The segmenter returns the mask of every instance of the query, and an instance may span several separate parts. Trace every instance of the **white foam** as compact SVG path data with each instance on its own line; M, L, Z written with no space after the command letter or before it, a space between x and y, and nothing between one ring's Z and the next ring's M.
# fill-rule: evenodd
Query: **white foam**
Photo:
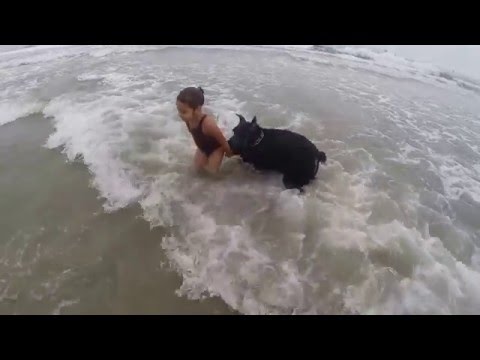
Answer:
M480 177L480 164L475 164L474 163L473 168L476 172L476 175Z
M55 61L66 58L87 53L90 47L82 46L59 46L35 46L21 49L14 51L0 53L0 68L21 66Z
M251 201L263 193L263 199L270 211L260 207L256 213L266 215L261 226L255 225L256 218L243 214L241 225L219 225L218 221L219 213L226 203L220 202L217 209L208 211L204 206L184 205L185 219L192 219L185 227L181 242L174 238L165 238L164 247L178 269L185 279L180 292L196 299L207 293L220 296L232 307L246 314L320 313L338 305L325 298L306 295L322 274L334 278L339 275L335 269L324 268L316 271L318 251L331 251L338 255L358 252L366 262L370 253L382 250L392 253L418 269L418 279L407 283L394 271L391 295L383 295L382 269L375 267L366 275L364 284L358 283L353 287L340 283L335 284L349 294L345 299L343 311L386 313L449 313L476 310L480 299L474 291L469 293L469 303L463 307L454 303L460 295L456 286L469 282L471 277L477 278L479 274L468 269L464 272L455 271L456 262L442 246L438 239L426 238L414 229L409 229L397 221L379 226L367 226L368 213L363 213L360 204L368 204L371 193L354 177L349 177L336 165L335 180L329 183L329 198L302 198L291 192L272 193L261 189L253 192ZM329 224L323 230L317 229L313 238L321 241L314 247L323 246L323 250L318 249L304 258L302 254L307 234L305 229L313 225ZM447 283L447 293L442 293L443 289L428 288L436 277ZM427 308L417 294L419 290L432 301ZM276 254L275 247L282 246L284 251L296 243L289 254ZM297 261L310 263L310 267L301 271ZM428 270L436 262L444 263L439 270ZM306 207L310 207L313 217L308 225ZM404 292L400 303L394 295L399 292ZM342 178L348 182L345 187L338 187ZM359 267L364 269L374 266L360 263ZM235 202L229 202L230 206L235 206Z
M471 168L467 168L458 162L455 158L442 156L444 157L435 157L440 163L438 169L441 177L447 194L451 199L459 199L462 195L466 193L476 201L480 203L480 178L475 167Z
M19 118L27 116L34 113L41 112L45 104L40 101L30 100L30 102L27 100L24 101L6 101L0 102L0 126L6 124L15 120Z
M394 269L380 268L376 266L370 266L370 274L362 285L349 288L346 300L348 305L358 311L379 314L434 314L471 313L478 312L479 308L480 293L478 287L467 285L480 279L480 274L451 257L437 238L425 237L416 230L407 228L397 221L387 224L368 228L369 236L373 242L370 246L372 254L383 250L386 256L393 258L397 257L404 262L403 271L411 271L410 275L402 278L398 273L401 267Z
M473 268L478 272L480 272L480 248L477 247L472 255L471 261L472 265Z
M53 311L52 314L53 315L61 315L64 308L69 307L76 304L80 302L80 299L74 299L72 300L62 300Z
M100 191L101 196L107 199L106 209L111 210L126 206L141 195L140 185L131 184L130 170L124 167L120 158L120 153L115 153L126 141L125 134L121 132L122 123L114 122L109 120L117 117L125 122L131 119L128 111L117 105L129 99L119 98L105 98L85 104L76 103L66 95L55 99L48 104L44 110L44 115L54 117L56 132L49 137L46 145L50 148L63 147L65 153L71 162L81 155L85 163L95 175L93 182L94 186Z

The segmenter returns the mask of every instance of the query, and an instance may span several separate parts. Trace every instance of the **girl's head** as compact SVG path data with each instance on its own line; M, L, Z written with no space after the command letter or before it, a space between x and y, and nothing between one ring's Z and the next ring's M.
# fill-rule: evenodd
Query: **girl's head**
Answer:
M204 90L200 87L187 87L181 91L177 97L176 105L179 115L183 121L188 122L201 115L201 110L204 103Z

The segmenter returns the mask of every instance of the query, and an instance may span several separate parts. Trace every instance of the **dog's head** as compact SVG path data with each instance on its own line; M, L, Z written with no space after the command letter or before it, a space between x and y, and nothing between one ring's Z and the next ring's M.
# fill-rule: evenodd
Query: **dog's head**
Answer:
M236 155L242 154L245 150L256 145L264 134L261 128L257 123L256 117L253 118L251 122L246 121L242 115L237 114L240 120L237 126L233 130L233 135L228 141L233 153Z

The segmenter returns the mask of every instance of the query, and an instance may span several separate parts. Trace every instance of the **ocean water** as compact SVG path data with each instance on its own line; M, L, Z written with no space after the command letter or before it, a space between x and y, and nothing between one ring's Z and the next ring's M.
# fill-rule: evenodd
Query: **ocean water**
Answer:
M151 312L274 314L480 314L480 85L475 76L451 71L445 66L401 57L387 49L361 47L307 46L35 46L4 49L0 54L0 187L5 196L0 211L8 221L0 229L0 311L7 313L138 313ZM329 158L304 194L282 188L281 176L256 172L234 158L224 161L221 180L196 175L190 168L195 147L175 109L177 91L193 84L205 89L207 111L213 113L228 137L237 122L236 111L250 118L256 115L261 126L290 129L308 136Z

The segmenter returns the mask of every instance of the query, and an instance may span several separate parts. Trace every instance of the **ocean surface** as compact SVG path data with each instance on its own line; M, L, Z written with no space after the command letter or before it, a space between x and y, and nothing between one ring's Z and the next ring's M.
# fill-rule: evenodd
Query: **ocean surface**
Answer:
M301 46L0 46L0 314L480 314L480 81L473 65L480 50L472 47L455 61L452 48L402 47L305 45ZM191 168L195 145L176 112L175 97L182 88L194 85L205 89L206 110L216 116L227 137L237 122L236 112L250 120L255 114L261 126L289 129L308 136L329 158L303 196L294 190L284 190L280 175L256 172L234 157L224 162L220 180L198 175Z

